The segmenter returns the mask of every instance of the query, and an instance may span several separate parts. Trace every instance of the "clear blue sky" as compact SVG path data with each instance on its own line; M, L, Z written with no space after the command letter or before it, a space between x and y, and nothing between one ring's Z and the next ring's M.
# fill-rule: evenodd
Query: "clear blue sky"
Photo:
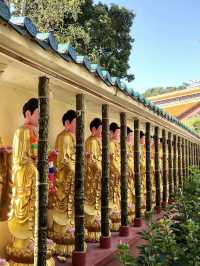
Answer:
M200 0L102 0L101 2L108 4L115 3L134 11L136 15L131 33L135 40L130 58L130 72L134 73L136 77L135 81L132 84L135 89L141 92L148 88L159 86L165 86L180 85L184 82L197 79L200 80ZM99 1L95 0L95 3Z

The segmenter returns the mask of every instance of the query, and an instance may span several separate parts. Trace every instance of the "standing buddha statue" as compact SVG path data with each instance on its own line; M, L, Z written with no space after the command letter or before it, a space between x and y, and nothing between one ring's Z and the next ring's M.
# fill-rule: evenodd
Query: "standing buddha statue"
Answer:
M57 152L57 158L55 164L56 170L57 170L55 186L55 194L53 202L52 217L53 222L49 227L49 236L56 244L56 254L60 256L71 256L72 252L74 249L74 189L75 167L75 142L76 120L76 112L73 110L69 110L62 116L62 121L64 128L61 133L58 134L56 141L55 148Z
M121 176L120 167L120 127L115 123L111 123L110 126L110 168L109 189L109 203L110 213L111 227L111 231L118 231L120 226L121 217L120 206L120 174Z
M142 213L146 212L145 211L146 205L146 156L145 139L145 135L143 131L140 131L140 151L141 149L140 156L140 163L141 181L141 205Z
M85 146L86 158L86 163L85 186L85 204L84 208L85 212L85 226L87 230L87 235L86 240L94 242L99 241L101 233L101 208L100 210L101 202L101 185L102 167L101 162L102 164L102 143L101 139L102 135L102 124L101 119L96 118L91 121L90 126L91 135L87 138Z
M35 201L35 190L37 177L38 175L36 165L37 157L38 125L38 100L35 98L31 98L23 107L24 124L16 130L13 142L13 152L12 175L12 194L8 225L10 232L13 238L12 242L7 246L6 250L10 265L21 265L21 263L26 264L33 264L34 258L34 223ZM54 262L51 258L55 247L51 241L47 248L47 264Z
M135 191L134 172L134 153L133 138L134 138L132 129L128 127L127 128L127 178L128 196L128 219L130 224L132 222L134 218L135 208Z

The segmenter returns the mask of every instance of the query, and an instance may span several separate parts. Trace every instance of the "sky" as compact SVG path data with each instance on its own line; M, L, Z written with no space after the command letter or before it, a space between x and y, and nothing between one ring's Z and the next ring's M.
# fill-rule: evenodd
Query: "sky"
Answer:
M130 66L130 72L135 74L135 79L131 84L136 91L143 92L149 88L163 86L178 86L185 82L193 80L200 80L200 0L101 0L102 3L110 4L114 3L132 10L136 15L131 31L131 35L135 40L129 62Z

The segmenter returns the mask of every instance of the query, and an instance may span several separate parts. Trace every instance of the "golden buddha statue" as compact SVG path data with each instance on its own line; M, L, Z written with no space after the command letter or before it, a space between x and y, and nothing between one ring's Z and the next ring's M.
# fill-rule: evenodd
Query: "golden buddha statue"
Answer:
M144 135L143 131L140 131L140 164L141 182L141 205L142 213L144 214L146 207L146 155L145 138L145 133Z
M85 203L84 207L85 213L85 226L87 230L87 235L86 240L94 242L99 241L101 233L101 208L100 210L101 202L101 185L102 167L101 162L102 164L102 146L101 142L102 132L102 123L100 118L96 118L91 121L90 126L91 135L87 138L85 146L86 158L85 186Z
M135 208L135 191L134 172L134 152L133 139L134 137L133 132L128 126L127 129L127 179L128 197L128 219L130 224L132 222L134 218Z
M31 98L23 107L24 125L17 129L14 136L13 145L12 183L12 191L11 204L8 223L9 230L14 240L7 246L6 250L10 265L20 266L22 264L33 264L34 256L34 223L35 201L35 191L37 175L36 161L37 157L37 151L36 147L38 138L37 134L38 126L38 100L35 98ZM47 264L52 264L53 262L52 255L54 251L54 244L50 243L47 247Z
M120 160L120 127L115 123L111 123L110 126L110 169L109 190L109 205L110 213L111 227L111 231L118 231L120 226L121 217L120 204L120 177L121 173Z
M56 254L60 256L71 256L72 252L74 249L74 189L75 167L75 141L76 119L76 113L74 110L70 110L63 115L62 121L64 128L62 132L58 134L56 141L55 148L57 152L57 158L55 164L57 170L55 186L56 190L53 202L52 219L52 225L49 224L49 236L56 244Z

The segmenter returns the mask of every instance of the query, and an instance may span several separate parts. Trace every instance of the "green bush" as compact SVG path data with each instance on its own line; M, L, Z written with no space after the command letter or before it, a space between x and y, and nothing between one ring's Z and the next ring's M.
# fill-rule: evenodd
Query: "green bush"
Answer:
M200 266L200 171L192 166L189 170L190 175L189 176L188 182L185 182L184 188L177 193L176 198L176 203L168 208L165 216L156 224L152 223L149 226L148 230L142 232L141 237L145 240L147 240L147 244L139 247L140 252L140 256L131 262L130 257L130 252L128 246L126 248L126 254L128 254L128 259L131 263L126 264L126 256L123 256L122 248L119 244L118 255L121 265L127 265L137 266L141 265L146 266Z

